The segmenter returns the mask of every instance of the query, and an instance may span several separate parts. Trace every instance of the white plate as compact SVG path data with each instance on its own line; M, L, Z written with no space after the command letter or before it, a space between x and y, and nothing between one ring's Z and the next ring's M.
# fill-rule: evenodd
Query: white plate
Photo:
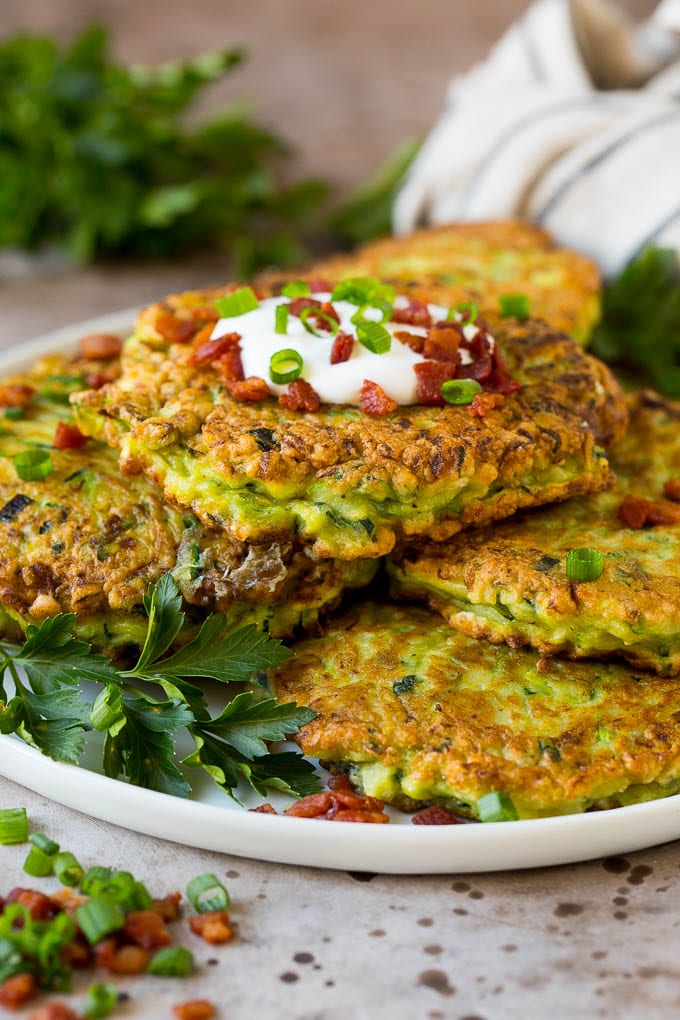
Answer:
M680 795L639 805L607 811L527 821L435 827L411 825L407 816L395 813L390 825L366 825L253 814L233 803L202 774L192 769L189 777L194 787L193 800L184 800L112 780L88 768L56 763L13 737L0 737L0 773L54 800L98 818L149 835L205 849L276 862L328 868L389 873L465 873L556 865L638 850L680 838ZM12 350L0 353L0 375L23 370L39 355L52 351L72 349L80 336L94 332L128 333L135 314L132 310L93 320L48 334Z

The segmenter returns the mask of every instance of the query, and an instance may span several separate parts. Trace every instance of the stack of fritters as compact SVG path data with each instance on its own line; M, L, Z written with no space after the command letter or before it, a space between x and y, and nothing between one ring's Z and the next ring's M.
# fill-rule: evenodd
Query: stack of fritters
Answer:
M651 583L661 593L669 569L653 551L655 531L635 532L635 546L617 547L616 511L624 490L613 490L607 447L627 463L626 442L642 457L656 458L646 477L660 478L664 425L676 412L647 398L632 407L636 430L645 427L645 447L623 439L630 411L609 371L559 329L565 326L584 340L598 305L597 273L587 259L553 248L542 231L515 223L454 227L367 247L354 258L317 264L305 275L333 281L347 274L381 274L408 296L447 305L476 301L520 389L479 417L464 406L408 406L375 418L350 405L323 405L315 412L286 410L273 398L253 403L239 401L213 364L195 356L215 326L215 299L227 289L174 296L144 311L122 352L120 376L73 398L75 421L89 442L79 448L53 451L54 471L42 481L18 482L10 458L2 470L0 603L15 627L60 611L75 611L82 634L110 651L140 640L141 598L149 582L168 569L175 575L193 621L217 608L238 622L254 620L281 637L316 629L349 589L367 587L387 555L394 598L427 598L457 630L426 610L387 603L379 588L316 636L296 643L297 655L270 679L278 696L314 707L318 716L298 735L302 750L347 771L361 788L402 806L435 801L475 816L479 798L492 791L508 795L520 816L573 811L673 792L680 765L675 745L680 739L680 702L672 680L637 679L625 666L559 662L487 642L532 643L545 655L626 652L632 660L667 674L680 667L671 615L655 604L653 627L648 621ZM69 406L52 400L45 376L92 376L92 366L50 364L20 382L36 390L22 419L5 423L5 459L29 444L50 445L56 419L69 417ZM564 559L569 547L600 547L607 565L601 581L577 586L565 580ZM496 314L500 294L527 294L538 317L522 322ZM282 278L271 275L257 282L262 295L278 292ZM629 494L642 471L632 468Z

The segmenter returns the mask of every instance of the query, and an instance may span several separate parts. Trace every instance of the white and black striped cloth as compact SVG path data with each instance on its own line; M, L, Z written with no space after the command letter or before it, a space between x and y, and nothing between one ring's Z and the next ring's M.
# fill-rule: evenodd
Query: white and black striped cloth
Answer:
M648 244L680 248L680 0L664 0L648 22L636 26L609 0L539 0L501 39L486 62L451 84L445 111L419 155L395 204L394 224L396 233L405 233L420 225L523 215L547 227L560 242L595 257L606 274L613 274Z

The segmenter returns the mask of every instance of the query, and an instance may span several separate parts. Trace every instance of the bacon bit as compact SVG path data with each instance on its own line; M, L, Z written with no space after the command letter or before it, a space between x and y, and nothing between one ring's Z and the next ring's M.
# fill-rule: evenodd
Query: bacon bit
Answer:
M95 390L101 389L105 385L114 381L120 375L120 367L118 363L107 371L102 372L86 373L85 380L88 388Z
M318 411L320 404L320 399L318 395L311 385L306 380L298 379L290 383L288 386L287 392L279 396L279 404L288 410L314 412Z
M469 412L472 417L484 417L491 411L501 407L505 402L505 397L502 393L486 392L477 393L469 406Z
M451 812L438 805L431 805L413 815L411 819L412 824L417 825L443 825L462 824L462 821Z
M359 405L363 413L375 416L383 416L395 411L398 406L397 402L388 396L380 385L370 380L365 379L359 393Z
M392 320L397 323L428 328L432 325L432 317L426 304L416 299L410 299L407 307L403 308L395 307Z
M74 449L78 449L87 443L88 437L81 433L77 426L68 424L60 420L56 427L52 445L56 449L61 450Z
M277 815L276 809L269 803L265 803L253 809L249 809L249 813L259 813L273 815Z
M219 360L215 366L218 370L221 378L225 383L230 382L244 381L244 372L241 357L241 351L239 346L232 346Z
M215 1009L212 1003L208 1000L192 1000L172 1006L172 1010L177 1020L210 1020L215 1014Z
M133 911L127 914L123 931L124 935L132 942L147 949L151 949L169 945L171 941L171 937L162 918L156 911L149 910Z
M345 362L349 360L353 351L355 342L354 337L347 333L339 331L334 339L330 356L330 363L334 365L340 363Z
M258 402L266 400L271 394L267 383L259 377L255 376L251 376L246 379L235 381L225 380L225 384L233 396L239 400L249 402Z
M199 323L191 319L182 319L167 311L161 311L157 316L154 324L157 332L166 340L173 343L186 343L194 338L199 329Z
M384 803L376 798L360 795L338 783L335 789L307 796L292 805L284 814L294 817L317 818L333 821L343 821L363 823L388 823L390 818L384 813Z
M404 344L417 353L422 353L425 343L426 338L403 330L394 331L394 337L399 341Z
M426 361L413 366L417 378L416 391L416 399L419 404L434 406L443 406L445 402L441 394L441 387L443 383L456 377L457 366L449 362Z
M0 1004L10 1010L17 1010L25 1003L36 996L38 991L35 976L30 973L18 973L6 979L0 986Z
M331 776L327 784L329 788L334 791L341 791L350 793L354 793L354 790L346 773L342 773Z
M112 937L108 937L98 942L94 948L95 959L97 966L105 969L109 969L115 957L118 946L116 939Z
M327 301L322 303L321 308L321 312L333 319L339 324L340 322L340 318L339 314L331 302ZM328 324L324 324L322 319L319 324L319 328L324 328L329 329Z
M488 334L480 329L473 339L468 342L468 349L473 359L472 362L461 367L460 376L464 378L473 379L481 383L489 379L494 366L492 354L492 346Z
M110 360L119 357L123 344L122 340L116 335L107 333L94 333L81 338L78 343L78 357L85 360Z
M61 950L61 958L63 962L69 964L76 969L84 969L91 965L92 959L92 950L82 934L79 931L74 938Z
M174 922L178 919L181 899L182 895L179 891L175 891L162 898L157 898L153 900L152 905L150 909L159 915L165 923L170 923Z
M65 1003L61 1002L50 1003L31 1013L28 1020L82 1020L82 1015L74 1010Z
M55 908L50 897L36 891L19 887L15 887L10 892L6 898L6 904L15 903L19 903L26 907L32 920L45 920L51 918L55 912Z
M504 356L497 342L494 346L492 356L493 366L489 381L490 387L496 391L508 395L521 389L521 384L512 379L508 365Z
M211 944L222 944L232 940L235 933L228 914L226 910L217 910L189 917L189 926L192 932Z
M64 911L71 914L80 906L85 903L87 898L68 887L63 887L50 894L50 898L57 911Z
M311 298L307 296L302 296L300 297L294 298L288 303L289 314L298 317L300 317L302 311L306 308L315 308L321 311L322 307L322 302L316 299Z
M314 278L308 281L312 293L324 293L331 292L333 288L331 284L327 279L321 278Z
M210 339L210 333L214 327L210 326L204 328L209 331L204 342L199 342L189 360L190 365L196 367L210 363L222 358L229 351L237 347L242 336L236 332L229 333L215 339ZM200 340L200 333L196 340Z
M617 515L619 519L628 529L640 529L647 525L672 525L680 523L680 508L671 504L666 504L649 500L631 495L627 495L618 508Z
M673 502L680 502L680 479L669 479L664 485L664 496Z
M213 305L211 306L202 306L194 308L191 312L192 319L202 323L216 323L220 317L220 315L216 307ZM230 292L237 288L233 287Z
M459 349L465 338L462 328L460 324L443 321L432 326L425 341L422 353L426 358L439 361L447 361L457 364L461 363Z
M34 394L34 390L30 386L17 384L8 384L6 385L0 385L0 407L26 407L30 402Z
M138 974L145 970L151 958L151 954L149 950L138 945L125 945L118 947L114 940L104 940L95 947L95 953L97 965L117 974ZM106 951L100 952L100 947L107 941L114 941L114 949L107 947Z

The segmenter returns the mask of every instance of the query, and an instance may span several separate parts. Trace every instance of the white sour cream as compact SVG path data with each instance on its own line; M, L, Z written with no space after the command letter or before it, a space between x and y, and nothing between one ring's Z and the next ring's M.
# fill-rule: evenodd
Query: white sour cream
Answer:
M359 404L359 393L365 379L376 383L399 405L416 404L416 377L414 366L426 359L395 338L394 333L401 330L426 337L428 329L392 322L382 324L393 336L390 352L376 355L356 340L349 361L331 365L330 356L334 338L329 332L317 337L309 333L298 316L289 315L286 335L275 332L275 310L278 305L290 303L287 297L275 297L262 300L258 308L242 315L218 320L212 335L213 340L232 331L240 334L241 358L245 377L256 376L265 380L274 394L278 395L287 391L287 385L277 385L270 380L269 369L271 355L285 349L295 349L304 362L301 377L311 385L323 403ZM357 311L357 305L337 299L333 305L340 319L340 330L356 337L356 325L350 321ZM433 322L446 319L448 307L428 305ZM330 293L315 293L310 297L321 302L330 300ZM395 307L408 306L408 300L397 297ZM471 361L468 351L463 350L460 355L463 363ZM476 326L465 326L466 331L477 331ZM381 315L376 309L374 317L378 321ZM368 320L374 310L369 310L365 316Z

